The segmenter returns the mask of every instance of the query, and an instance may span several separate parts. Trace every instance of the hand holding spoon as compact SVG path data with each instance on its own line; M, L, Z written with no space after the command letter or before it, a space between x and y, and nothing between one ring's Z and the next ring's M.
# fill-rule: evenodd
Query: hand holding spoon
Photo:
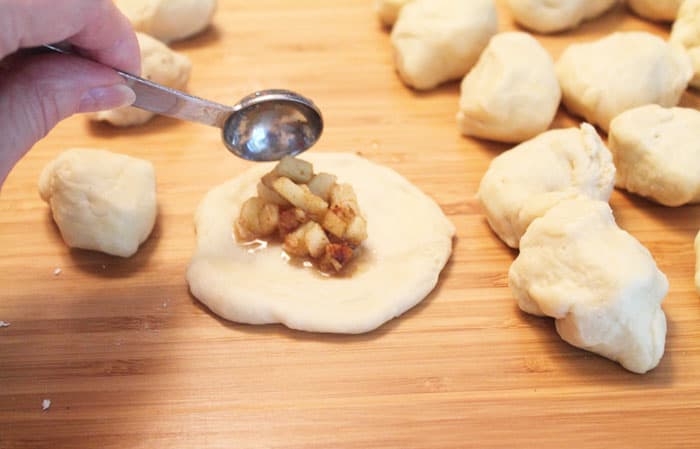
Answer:
M296 93L285 90L266 90L257 92L245 97L233 107L224 105L187 94L122 71L113 69L126 80L127 84L136 94L136 99L132 106L170 117L204 124L221 128L224 143L230 152L242 158L253 161L271 161L278 160L287 155L296 155L310 148L319 138L323 129L323 121L320 111L312 101ZM46 45L43 47L54 52L81 56L53 45Z

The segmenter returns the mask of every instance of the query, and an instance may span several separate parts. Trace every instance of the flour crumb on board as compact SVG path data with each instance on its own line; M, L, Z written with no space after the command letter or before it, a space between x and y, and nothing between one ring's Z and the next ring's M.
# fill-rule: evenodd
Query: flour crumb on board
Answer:
M53 275L55 276L59 276L62 272L62 269L60 267L56 267L53 271Z
M49 399L43 399L41 404L42 408L42 411L46 411L50 408L51 404L51 400Z
M9 327L11 324L12 323L0 320L0 328Z

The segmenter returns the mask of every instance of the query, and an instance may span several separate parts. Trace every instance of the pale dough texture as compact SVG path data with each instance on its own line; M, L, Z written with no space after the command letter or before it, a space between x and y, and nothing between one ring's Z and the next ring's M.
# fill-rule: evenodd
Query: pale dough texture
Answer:
M555 71L553 60L544 48L529 34L518 32L508 32L495 35L491 40L474 67L464 79L461 86L460 111L457 116L458 127L463 134L488 139L506 142L521 142L547 130L557 111L561 97L561 93Z
M610 153L592 126L583 122L580 128L557 129L546 132L507 151L493 159L479 186L478 197L484 208L488 222L495 233L510 247L517 248L521 238L532 221L563 200L583 195L597 200L608 201L614 185L615 170Z
M425 90L433 88L446 81L462 78L472 67L491 37L497 32L498 26L496 9L493 0L415 0L403 7L391 34L396 69L404 83L417 89Z
M577 347L594 352L618 362L627 369L636 373L644 373L657 366L664 352L666 329L666 320L661 304L668 291L668 279L658 268L649 251L632 236L617 226L610 208L606 202L583 199L562 202L534 221L521 240L520 253L509 270L509 284L520 308L527 313L555 318L557 331L564 340Z
M670 37L670 41L685 48L692 64L694 75L689 85L700 89L700 0L686 0L682 3L678 12L678 16L673 25Z
M436 203L394 171L350 154L337 153L305 154L303 159L312 162L316 171L336 174L339 182L348 182L354 187L360 207L367 220L369 237L364 243L355 271L341 277L323 277L313 268L285 261L279 244L271 244L266 248L257 250L235 242L232 229L242 203L255 194L260 177L271 170L273 164L259 164L236 178L211 190L199 205L196 215L197 248L186 274L191 293L218 315L232 321L253 324L282 323L288 327L305 331L339 333L361 333L370 331L418 304L435 287L440 272L450 256L455 228L444 215Z
M625 32L614 34L593 42L574 44L567 48L556 63L556 68L563 95L563 103L570 111L607 131L611 120L620 113L638 106L653 103L668 107L676 106L693 73L689 58L680 47L668 43L658 37L646 32Z
M628 6L637 14L645 18L657 21L672 21L676 18L679 8L684 0L627 0Z
M103 150L89 149L72 149L64 152L46 166L40 175L39 190L41 198L49 204L55 221L66 244L71 247L99 251L116 256L127 257L135 254L140 244L146 240L154 226L157 211L155 175L153 165L147 161Z
M382 23L387 26L393 26L397 19L402 8L412 0L376 0L375 4L375 8Z
M130 20L135 30L148 34L164 42L169 42L184 39L202 31L210 24L216 9L217 0L115 0L115 4Z
M541 33L554 33L574 28L583 22L599 16L616 4L618 0L508 0L507 3L515 20L521 25L527 29Z
M141 33L136 33L140 45L142 70L141 77L175 89L184 89L189 79L192 65L188 57L172 50L168 46L148 35ZM143 124L150 120L155 113L134 107L125 107L117 109L97 112L89 116L92 120L108 122L116 126L133 126Z
M700 111L686 108L664 108L657 105L648 105L623 112L612 121L609 136L609 144L617 169L617 186L646 197L666 206L679 206L689 203L700 203Z

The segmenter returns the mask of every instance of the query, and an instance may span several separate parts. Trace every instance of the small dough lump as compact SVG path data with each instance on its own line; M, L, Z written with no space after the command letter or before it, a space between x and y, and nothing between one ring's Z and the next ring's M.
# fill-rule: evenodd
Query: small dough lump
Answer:
M684 0L627 0L627 4L634 12L640 16L651 20L660 21L672 21L676 18L679 8Z
M171 88L178 89L184 89L189 79L192 64L187 56L172 50L165 44L143 33L136 33L140 45L141 55L142 77ZM116 126L133 126L143 124L155 116L155 113L134 107L125 107L117 109L97 112L90 115L91 120L104 121Z
M400 12L403 7L412 0L376 0L375 4L375 8L382 23L386 26L393 26L397 19Z
M615 170L610 153L592 126L583 122L580 128L557 129L546 132L507 151L493 159L479 186L478 197L484 208L489 225L498 236L510 247L518 248L522 236L532 221L562 200L581 195L599 200L608 201L614 185Z
M675 106L686 88L693 72L689 58L680 47L669 44L657 36L644 32L623 32L610 35L594 42L574 44L566 49L556 64L557 73L562 90L564 104L570 111L607 131L611 120L620 113L638 106L653 103L668 107Z
M700 88L700 0L685 0L681 6L676 20L673 25L670 37L670 41L685 48L692 63L694 73L693 78L690 82L690 85L696 88Z
M700 202L700 111L684 108L663 108L657 105L647 105L624 112L612 121L608 143L617 167L617 186L624 189L651 199L666 206L681 206L685 204Z
M507 0L508 5L516 21L524 27L530 30L541 33L554 33L577 27L582 22L599 16L616 4L618 0Z
M256 186L263 175L271 170L274 164L258 164L238 177L215 188L206 195L196 211L197 248L186 274L191 293L218 315L231 321L253 324L281 323L290 328L314 332L347 333L364 333L372 330L416 305L436 286L439 274L450 256L455 229L436 203L396 172L351 154L335 153L303 155L317 171L337 175L338 181L350 183L354 188L360 208L367 219L368 238L364 242L354 270L350 267L347 276L324 277L313 268L289 261L278 244L244 246L237 243L233 234L233 226L242 203L256 193Z
M168 42L185 39L202 31L209 26L216 9L217 0L115 0L115 4L130 20L135 30L148 34L164 42Z
M587 199L576 199L562 202L534 221L521 240L520 253L509 270L509 284L520 308L527 313L555 318L557 331L564 340L577 347L591 351L618 362L625 368L636 373L644 373L657 366L664 352L666 329L666 320L661 304L668 291L668 279L658 268L649 251L628 233L618 227L608 203Z
M529 34L518 32L500 33L493 37L479 59L475 66L463 80L461 86L460 111L457 116L458 126L463 134L505 142L521 142L546 131L553 119L559 106L561 94L552 59L545 49Z
M425 90L433 88L444 82L461 78L469 71L492 36L497 32L498 26L496 9L493 0L415 0L403 7L391 34L395 64L400 77L408 85L420 90Z
M156 185L153 165L147 161L103 150L87 149L71 149L64 152L46 166L40 176L39 191L41 198L49 204L55 221L65 242L69 247L100 251L114 256L128 257L135 254L140 244L147 239L155 223L157 209L156 202Z

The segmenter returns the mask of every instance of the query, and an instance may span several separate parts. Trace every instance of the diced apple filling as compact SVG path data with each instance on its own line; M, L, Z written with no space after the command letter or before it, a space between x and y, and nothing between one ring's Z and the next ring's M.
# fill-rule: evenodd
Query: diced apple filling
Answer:
M237 240L268 239L276 233L288 255L303 258L310 258L320 270L332 274L341 272L354 256L362 243L367 237L367 222L360 212L355 192L351 185L337 183L336 176L325 173L314 174L312 164L292 157L284 157L271 172L263 176L257 187L257 195L244 202L234 228Z

